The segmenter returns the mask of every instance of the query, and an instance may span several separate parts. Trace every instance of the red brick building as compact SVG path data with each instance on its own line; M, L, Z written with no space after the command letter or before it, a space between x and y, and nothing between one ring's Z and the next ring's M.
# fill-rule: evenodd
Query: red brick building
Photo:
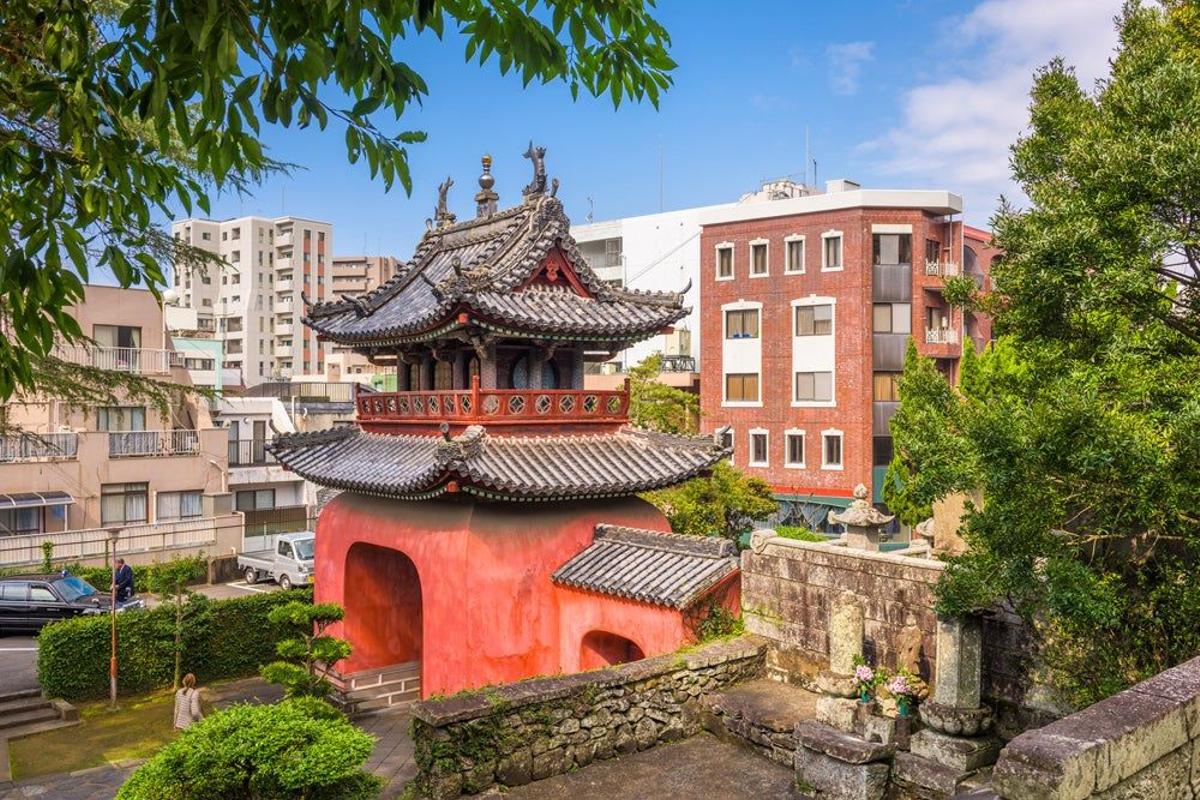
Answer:
M710 431L729 425L734 464L769 482L783 503L784 516L803 514L811 525L823 521L828 508L846 506L857 483L868 485L877 502L892 449L887 424L898 405L897 384L910 335L922 353L935 358L949 379L956 379L963 337L972 336L978 348L991 338L988 318L948 307L941 293L945 278L963 272L984 286L995 251L987 233L961 224L962 198L948 192L863 190L849 181L832 181L825 193L730 210L702 227L700 283L703 427Z

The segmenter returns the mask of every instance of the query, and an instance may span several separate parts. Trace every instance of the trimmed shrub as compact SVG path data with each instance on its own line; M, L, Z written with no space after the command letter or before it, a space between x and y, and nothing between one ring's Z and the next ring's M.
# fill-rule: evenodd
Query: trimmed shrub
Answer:
M213 601L201 595L192 595L186 604L184 617L182 671L193 673L203 682L254 675L260 666L275 659L277 643L291 633L285 627L272 624L267 617L272 608L296 600L311 601L311 589L300 589ZM107 614L74 618L46 626L39 635L38 680L46 695L74 701L107 696L110 649L110 622ZM174 668L174 609L163 607L117 614L119 687L122 693L140 693L171 686Z

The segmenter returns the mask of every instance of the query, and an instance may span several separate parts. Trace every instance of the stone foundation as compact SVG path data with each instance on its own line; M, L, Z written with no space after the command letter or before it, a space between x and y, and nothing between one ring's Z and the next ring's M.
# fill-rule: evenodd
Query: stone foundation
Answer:
M418 769L417 786L423 795L441 800L496 787L511 787L583 767L596 760L634 752L693 735L701 730L700 696L761 676L767 643L759 637L745 637L735 640L702 645L686 651L574 675L534 679L414 704L413 736Z

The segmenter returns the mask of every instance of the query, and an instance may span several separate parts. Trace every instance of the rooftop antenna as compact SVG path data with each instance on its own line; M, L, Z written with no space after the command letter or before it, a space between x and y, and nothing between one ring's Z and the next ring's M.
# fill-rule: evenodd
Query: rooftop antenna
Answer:
M589 207L589 211L586 217L586 222L591 224L594 220L594 198L589 195L586 199L588 203Z
M813 183L815 188L818 183L818 161L814 158L812 159L813 175Z

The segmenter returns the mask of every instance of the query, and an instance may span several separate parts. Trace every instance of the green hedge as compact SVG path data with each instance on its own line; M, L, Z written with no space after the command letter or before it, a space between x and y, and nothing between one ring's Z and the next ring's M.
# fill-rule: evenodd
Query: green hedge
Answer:
M270 609L296 599L311 601L311 589L298 589L213 601L201 595L190 596L185 613L182 671L194 673L200 683L255 674L261 665L275 659L275 643L291 634L285 627L272 625L267 619ZM75 701L107 696L110 649L110 624L108 616L86 616L47 625L40 634L37 668L39 682L46 695ZM147 610L118 614L118 681L121 694L140 693L169 686L173 678L174 610L163 606Z

